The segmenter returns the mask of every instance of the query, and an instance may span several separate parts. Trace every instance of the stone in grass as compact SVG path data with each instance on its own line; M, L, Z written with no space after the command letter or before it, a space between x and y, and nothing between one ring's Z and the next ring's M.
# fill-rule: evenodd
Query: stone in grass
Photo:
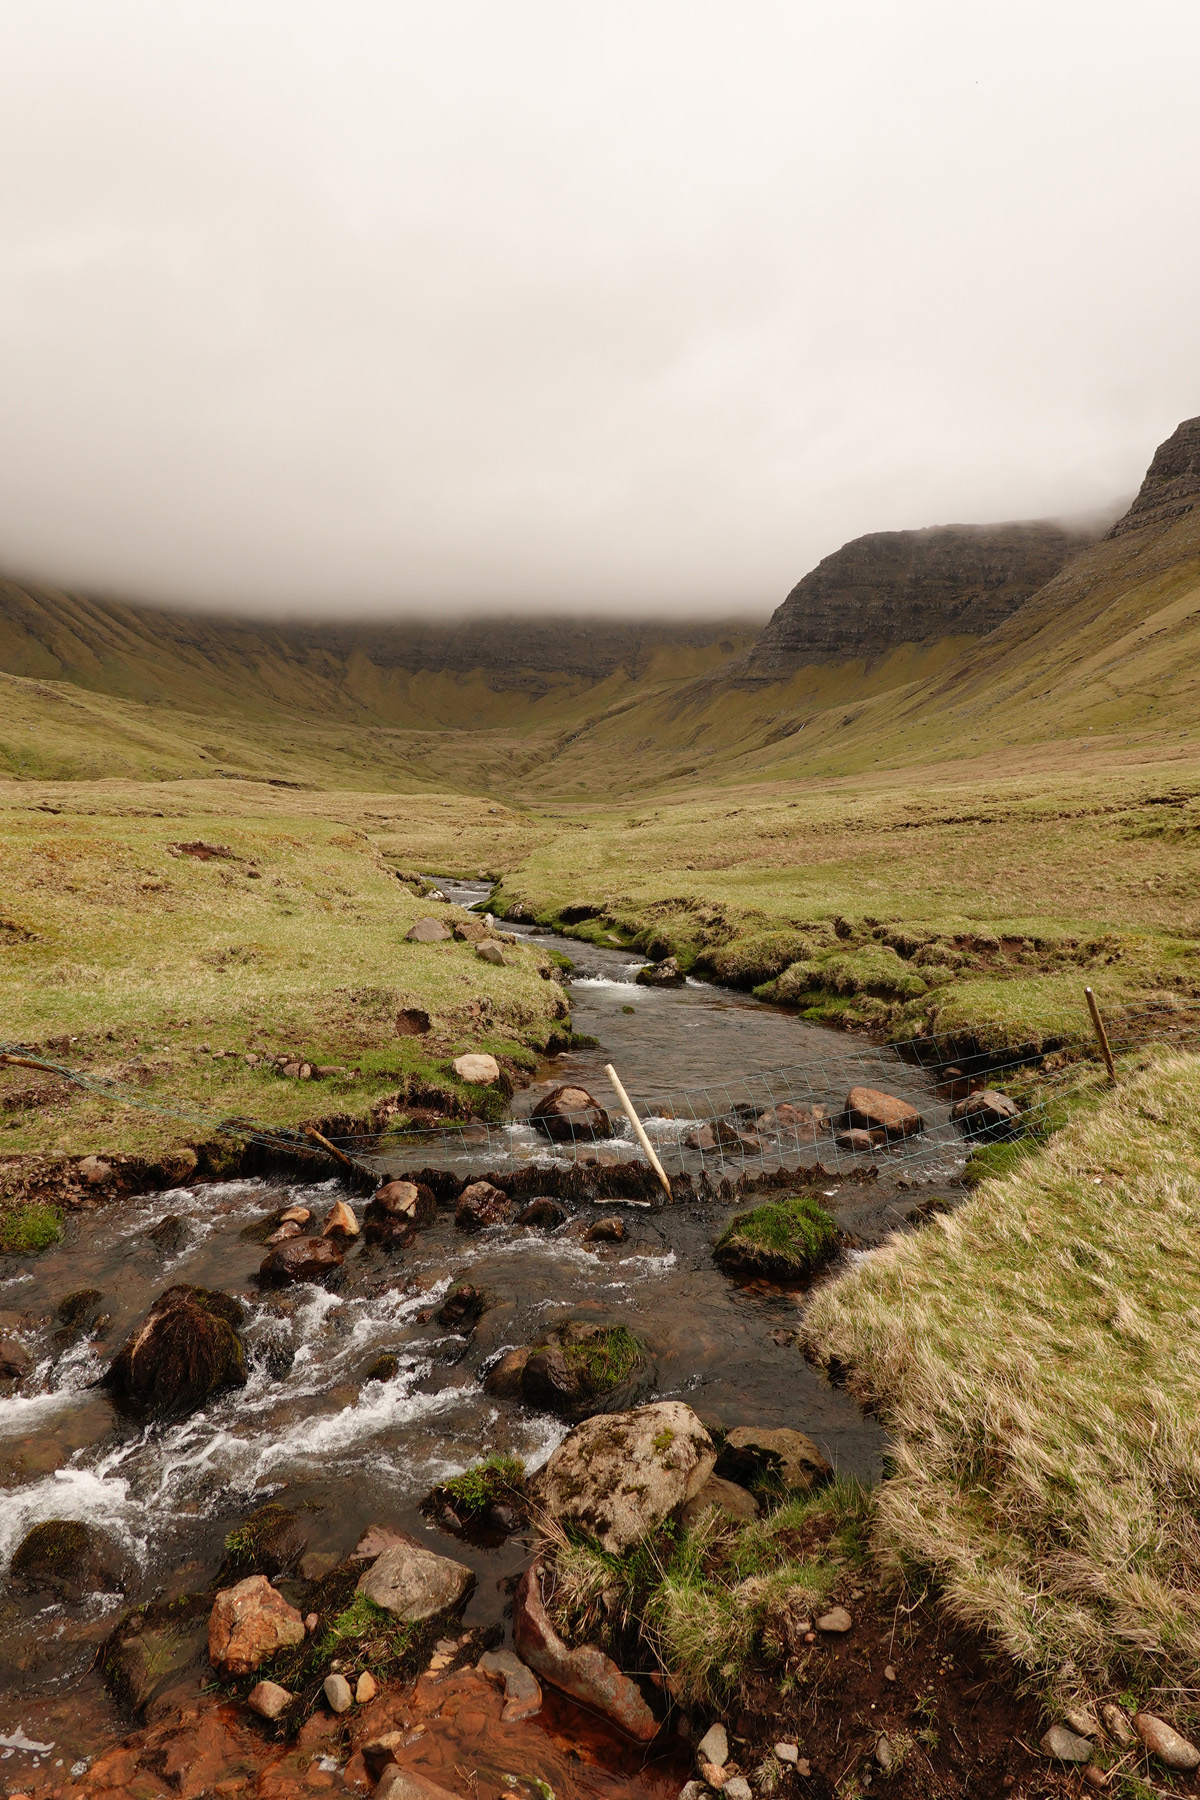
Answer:
M996 1090L986 1089L965 1096L951 1107L951 1119L962 1126L968 1136L994 1138L1010 1135L1020 1120L1021 1110L1017 1102L1010 1097Z
M739 1521L750 1520L758 1517L759 1507L754 1495L741 1486L713 1474L699 1492L682 1508L682 1522L686 1528L693 1526L709 1511L714 1509L724 1517Z
M339 1673L332 1673L324 1681L323 1690L327 1704L336 1715L348 1711L353 1703L353 1693L346 1678Z
M501 967L505 965L506 959L501 945L492 938L476 945L475 954L478 959L491 965Z
M225 1387L245 1385L247 1375L239 1329L245 1314L240 1302L225 1294L187 1285L172 1286L156 1299L146 1319L120 1351L101 1380L118 1404L149 1414L168 1416L189 1413ZM285 1245L272 1254L277 1256L292 1248Z
M1140 1712L1134 1716L1133 1727L1145 1748L1166 1768L1177 1771L1188 1772L1200 1767L1200 1750L1164 1721L1154 1715Z
M846 1608L839 1605L833 1607L815 1620L816 1629L827 1634L845 1634L851 1630L853 1623L852 1616Z
M469 1084L484 1086L493 1085L499 1081L501 1074L500 1067L495 1057L486 1053L468 1053L456 1058L452 1065L454 1073L463 1081Z
M797 1281L808 1279L837 1249L839 1232L832 1217L810 1195L798 1195L760 1205L748 1212L736 1214L714 1247L714 1259L723 1270L745 1276Z
M694 1411L682 1401L666 1401L625 1412L598 1415L573 1428L532 1482L534 1502L549 1518L595 1537L603 1549L619 1555L678 1511L705 1485L717 1457L711 1438Z
M726 1435L717 1464L717 1473L727 1481L735 1482L757 1493L808 1493L832 1476L832 1467L814 1442L806 1434L790 1428L738 1427Z
M465 1598L475 1584L475 1574L467 1566L428 1550L414 1539L398 1533L399 1541L384 1549L360 1579L357 1590L379 1607L406 1622L417 1623L453 1609Z
M375 1679L368 1671L363 1671L359 1676L355 1687L354 1696L356 1704L365 1705L376 1696L378 1689Z
M712 1725L696 1746L696 1757L698 1763L702 1761L712 1765L719 1769L723 1768L729 1759L729 1750L727 1733L723 1724L717 1722Z
M447 941L451 938L451 930L441 921L428 916L416 921L406 934L407 941L425 944Z
M1040 1741L1040 1747L1047 1757L1065 1764L1083 1764L1089 1762L1092 1754L1092 1746L1087 1739L1080 1737L1062 1724L1055 1724L1044 1733Z

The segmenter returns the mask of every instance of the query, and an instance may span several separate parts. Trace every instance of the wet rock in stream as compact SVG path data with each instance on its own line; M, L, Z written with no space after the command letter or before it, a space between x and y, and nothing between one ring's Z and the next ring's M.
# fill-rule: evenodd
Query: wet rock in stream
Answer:
M247 1377L244 1351L239 1331L246 1314L239 1301L221 1292L180 1284L165 1291L154 1303L147 1318L118 1354L101 1380L119 1405L161 1416L175 1416L195 1410L214 1393L231 1386L244 1386Z
M401 1225L424 1229L434 1224L437 1217L437 1203L434 1193L427 1185L401 1179L386 1182L378 1188L372 1197L366 1212L366 1236L372 1242L375 1227Z
M512 1212L512 1202L504 1191L489 1181L483 1180L469 1184L459 1196L455 1211L455 1226L463 1232L476 1233L494 1225L506 1222Z
M745 1277L758 1277L778 1281L805 1281L835 1253L840 1238L834 1219L809 1195L795 1195L765 1204L734 1216L714 1247L714 1260L725 1271Z
M123 1592L128 1584L130 1572L127 1558L120 1548L94 1527L79 1521L46 1520L31 1529L18 1546L11 1563L10 1579L14 1587L25 1591L49 1593L66 1600L76 1601L86 1594Z
M305 1642L305 1630L302 1616L263 1575L254 1575L218 1592L213 1604L208 1627L208 1649L210 1662L226 1677L251 1674L276 1651Z
M460 1283L451 1289L435 1316L439 1324L452 1331L464 1336L469 1335L475 1328L490 1303L489 1297L484 1290L472 1284Z
M260 1266L257 1279L265 1286L279 1286L302 1282L320 1282L341 1267L344 1261L344 1254L334 1238L296 1238L281 1244L271 1251Z
M659 1724L636 1683L595 1645L568 1647L556 1631L542 1598L543 1567L535 1561L522 1578L514 1603L514 1642L518 1657L533 1673L612 1721L637 1742L648 1743L658 1734Z
M225 1587L255 1573L276 1579L294 1570L304 1556L308 1541L294 1512L277 1502L269 1502L254 1511L244 1523L229 1533L225 1543L226 1555L217 1578L217 1587Z
M586 1089L575 1085L560 1084L547 1093L529 1115L530 1123L540 1132L553 1141L566 1143L591 1142L612 1137L612 1127L609 1114Z
M611 1410L632 1399L638 1389L648 1385L653 1376L646 1345L624 1326L570 1321L555 1327L543 1341L529 1348L519 1378L521 1395L527 1403L575 1420L601 1410Z

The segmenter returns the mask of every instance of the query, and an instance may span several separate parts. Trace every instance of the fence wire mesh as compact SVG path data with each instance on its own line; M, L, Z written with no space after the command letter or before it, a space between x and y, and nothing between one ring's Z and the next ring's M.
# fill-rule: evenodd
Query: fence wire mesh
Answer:
M697 1185L779 1172L821 1169L835 1177L874 1167L931 1179L951 1179L979 1143L1019 1140L1041 1142L1054 1127L1069 1090L1102 1082L1104 1070L1082 1056L1084 1042L1059 1040L1055 1050L953 1058L953 1048L927 1039L898 1046L848 1045L845 1054L671 1092L629 1094L667 1176L688 1175ZM584 1166L646 1165L645 1155L607 1084L591 1089L601 1111L581 1108L538 1119L533 1101L518 1094L513 1117L503 1123L391 1131L354 1147L394 1169L441 1169L461 1175Z

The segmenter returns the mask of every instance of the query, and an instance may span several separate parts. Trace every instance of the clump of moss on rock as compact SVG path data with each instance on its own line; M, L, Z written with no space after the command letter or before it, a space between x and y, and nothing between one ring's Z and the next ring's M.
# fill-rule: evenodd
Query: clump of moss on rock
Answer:
M470 1529L511 1529L525 1513L525 1468L520 1458L500 1453L437 1485L422 1504L422 1511L443 1516L452 1515L451 1523Z
M61 1233L61 1216L54 1207L43 1203L29 1202L16 1207L0 1221L0 1252L17 1255L38 1254L59 1240Z
M228 1534L225 1541L225 1558L216 1581L217 1588L224 1588L255 1574L261 1574L273 1579L292 1571L307 1548L307 1541L293 1511L276 1502L269 1502L251 1514L247 1520Z
M734 1217L714 1248L714 1260L728 1272L784 1281L806 1281L837 1249L839 1234L834 1220L810 1195L799 1195L768 1203Z
M489 1379L489 1392L515 1398L575 1420L632 1403L636 1391L649 1371L650 1357L645 1343L625 1326L570 1321L559 1325L529 1348L508 1353Z

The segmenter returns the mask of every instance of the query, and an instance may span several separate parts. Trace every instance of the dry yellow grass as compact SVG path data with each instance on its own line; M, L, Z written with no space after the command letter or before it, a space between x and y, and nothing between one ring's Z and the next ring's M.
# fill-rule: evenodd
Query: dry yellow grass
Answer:
M817 1358L845 1370L855 1394L875 1408L893 1439L893 1473L878 1490L875 1535L885 1555L934 1579L954 1615L981 1629L1061 1698L1165 1683L1194 1689L1200 1642L1200 1056L1156 1051L1125 1071L1119 1089L1007 1176L986 1182L959 1211L860 1260L853 1270L815 1295L804 1318L804 1339Z

